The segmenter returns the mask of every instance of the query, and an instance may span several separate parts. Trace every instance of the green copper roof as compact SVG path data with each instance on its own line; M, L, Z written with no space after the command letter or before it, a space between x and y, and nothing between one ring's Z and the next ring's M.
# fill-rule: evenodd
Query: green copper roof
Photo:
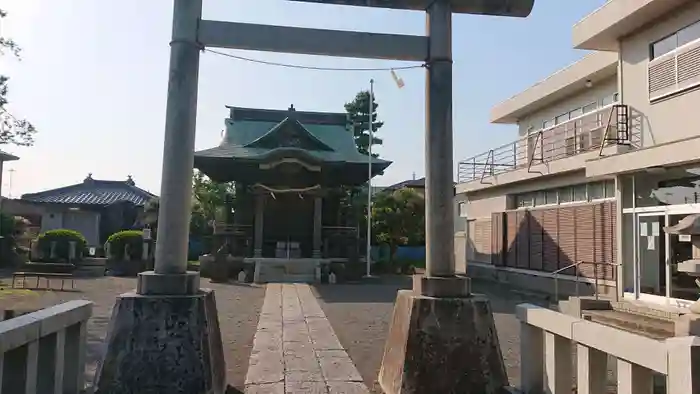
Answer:
M282 111L251 109L230 107L231 115L226 121L226 131L221 143L218 147L195 152L195 167L204 159L221 158L250 161L263 161L269 157L300 156L313 161L329 163L368 163L368 157L358 152L352 133L347 127L347 121L344 114L300 112L294 110ZM380 172L391 163L381 159L373 159L373 167L377 167Z

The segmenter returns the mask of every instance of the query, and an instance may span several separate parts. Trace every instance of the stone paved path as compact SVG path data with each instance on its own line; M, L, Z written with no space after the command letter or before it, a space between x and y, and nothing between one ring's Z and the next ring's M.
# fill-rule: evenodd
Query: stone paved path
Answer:
M369 393L352 361L338 340L332 328L309 286L305 284L268 284L249 363L245 390L246 394L277 394L298 393L321 394L365 394Z

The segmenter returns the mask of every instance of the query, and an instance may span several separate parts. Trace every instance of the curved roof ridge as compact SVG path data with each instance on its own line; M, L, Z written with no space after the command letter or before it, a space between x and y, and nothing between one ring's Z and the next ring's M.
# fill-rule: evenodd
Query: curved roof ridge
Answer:
M256 144L272 135L277 132L285 125L289 122L292 122L295 126L299 127L316 143L323 147L329 151L336 151L326 143L302 124L296 119L288 117L286 118L262 135L247 144L243 145L243 147L253 147L252 145Z

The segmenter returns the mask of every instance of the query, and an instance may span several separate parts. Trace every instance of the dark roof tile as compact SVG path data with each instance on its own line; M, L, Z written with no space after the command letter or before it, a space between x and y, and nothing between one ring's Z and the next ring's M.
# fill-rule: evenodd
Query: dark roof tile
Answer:
M149 200L157 196L149 192L135 186L131 180L123 181L97 180L88 177L84 182L68 186L36 193L25 194L21 196L21 200L38 203L72 204L81 205L107 205L118 202L130 202L138 206L144 205Z

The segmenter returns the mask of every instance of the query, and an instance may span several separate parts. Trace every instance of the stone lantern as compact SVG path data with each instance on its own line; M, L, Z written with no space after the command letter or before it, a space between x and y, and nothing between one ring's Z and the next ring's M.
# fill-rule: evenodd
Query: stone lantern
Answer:
M689 236L692 246L692 259L678 263L677 270L696 278L695 282L700 289L700 258L700 214L693 214L687 216L674 225L665 227L664 230L667 234ZM693 313L700 314L700 299L693 304L689 308Z

